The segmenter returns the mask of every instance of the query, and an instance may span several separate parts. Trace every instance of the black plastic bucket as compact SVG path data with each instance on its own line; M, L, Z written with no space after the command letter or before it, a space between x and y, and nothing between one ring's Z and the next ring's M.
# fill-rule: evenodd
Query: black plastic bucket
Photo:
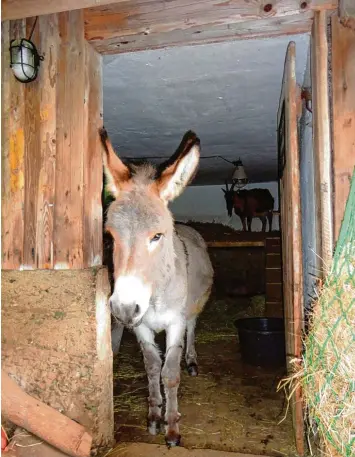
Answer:
M242 361L247 364L268 368L277 368L285 365L285 341L284 320L281 318L249 318L239 319L234 322L238 331Z

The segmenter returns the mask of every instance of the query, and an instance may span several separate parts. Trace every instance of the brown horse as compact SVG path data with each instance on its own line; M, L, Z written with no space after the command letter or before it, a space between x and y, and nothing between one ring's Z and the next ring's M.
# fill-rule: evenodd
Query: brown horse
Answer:
M231 217L234 209L235 214L239 216L242 222L243 230L246 231L246 219L248 226L248 231L251 231L251 225L253 217L259 217L262 223L262 232L266 231L267 218L269 222L269 231L272 232L272 226L274 203L274 199L269 190L257 188L248 190L242 190L234 191L234 184L228 189L228 184L226 181L226 189L222 189L226 202L228 216Z

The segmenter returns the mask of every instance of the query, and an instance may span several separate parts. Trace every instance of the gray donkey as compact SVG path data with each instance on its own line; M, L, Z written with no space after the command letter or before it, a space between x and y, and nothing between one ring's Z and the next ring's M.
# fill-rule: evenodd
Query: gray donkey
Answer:
M159 432L162 415L162 399L160 381L162 376L166 400L165 423L165 439L168 447L180 445L178 401L177 397L180 380L180 366L186 331L187 339L185 358L189 375L196 376L198 372L195 345L195 326L197 317L204 307L209 297L213 281L213 270L204 240L194 229L183 225L175 225L167 204L181 194L196 172L200 155L200 141L192 131L186 133L177 151L160 171L148 164L126 166L115 153L105 129L100 129L100 135L105 149L104 166L108 190L115 199L110 205L107 213L106 230L111 233L114 244L113 258L114 272L114 289L109 301L113 317L135 333L143 354L149 385L149 397L148 430L153 435ZM155 343L155 333L166 330L166 353L163 367L159 351Z

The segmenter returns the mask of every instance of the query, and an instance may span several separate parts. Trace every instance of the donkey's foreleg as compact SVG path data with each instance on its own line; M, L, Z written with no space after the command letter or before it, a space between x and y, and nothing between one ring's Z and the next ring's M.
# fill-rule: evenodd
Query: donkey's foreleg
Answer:
M155 435L160 432L161 419L162 399L160 385L160 376L162 363L159 352L155 344L153 331L143 324L141 324L134 330L142 351L149 385L149 393L148 402L149 406L148 421L148 430L150 434Z
M188 372L190 376L197 376L198 374L197 356L195 348L195 335L196 317L195 317L187 321L187 334L186 353L185 358Z
M178 422L180 418L180 414L178 410L177 394L180 381L180 366L186 326L185 322L179 322L168 327L166 338L166 354L165 361L162 372L162 377L165 389L166 403L165 421L166 425L166 432L165 439L168 447L177 446L180 444L180 438Z

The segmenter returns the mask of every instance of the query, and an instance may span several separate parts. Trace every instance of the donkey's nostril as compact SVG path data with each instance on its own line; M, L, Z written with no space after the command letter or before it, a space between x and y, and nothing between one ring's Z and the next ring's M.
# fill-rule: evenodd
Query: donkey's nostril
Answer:
M135 315L139 314L140 310L140 308L138 304L137 304L135 308Z

